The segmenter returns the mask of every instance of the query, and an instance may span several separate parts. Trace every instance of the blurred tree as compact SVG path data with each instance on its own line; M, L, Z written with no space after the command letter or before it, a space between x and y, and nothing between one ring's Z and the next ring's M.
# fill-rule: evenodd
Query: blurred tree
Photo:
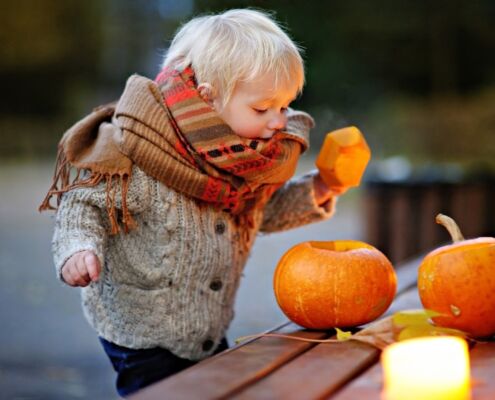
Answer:
M111 100L118 95L130 73L138 73L152 77L156 74L163 54L177 27L193 15L239 7L252 7L274 12L276 17L305 50L307 84L303 95L293 106L311 110L319 123L315 132L315 149L325 131L350 123L357 124L367 129L376 155L413 152L431 157L441 152L455 158L468 148L472 149L471 157L476 157L475 143L492 142L495 115L489 102L495 89L495 33L492 22L495 18L495 3L491 0L376 0L332 0L328 2L283 0L146 0L87 0L83 2L56 0L14 0L2 2L0 9L0 80L7 94L0 101L1 129L17 141L17 124L28 121L21 116L32 116L30 121L41 128L43 119L71 120L96 104ZM51 135L56 139L61 131L50 126Z
M286 25L291 36L306 49L307 84L303 96L294 105L311 111L316 118L317 126L313 135L313 150L318 148L326 131L348 124L356 124L366 131L375 159L401 153L415 160L461 161L492 158L495 150L495 111L489 100L495 90L495 31L492 27L495 16L495 2L488 0L380 0L376 1L354 0L335 0L324 2L306 2L274 0L245 1L241 0L197 0L195 13L213 12L236 7L251 7L275 11L277 19Z
M465 1L461 0L437 0L432 2L427 0L382 0L378 1L348 0L329 1L303 5L297 1L267 0L249 1L237 0L197 0L195 12L208 12L237 7L255 7L276 12L276 17L287 26L294 39L306 48L308 82L305 96L310 104L334 104L344 108L359 106L381 95L393 92L409 93L428 97L440 93L466 93L489 83L494 84L495 44L495 33L491 24L495 16L495 3L490 0Z
M0 108L2 113L40 115L47 115L59 112L63 109L66 86L72 81L88 79L97 74L98 64L100 29L101 25L98 20L98 15L95 2L68 2L53 0L23 0L2 2L0 16L0 36L2 44L0 48L0 80L4 89L10 95L0 97Z

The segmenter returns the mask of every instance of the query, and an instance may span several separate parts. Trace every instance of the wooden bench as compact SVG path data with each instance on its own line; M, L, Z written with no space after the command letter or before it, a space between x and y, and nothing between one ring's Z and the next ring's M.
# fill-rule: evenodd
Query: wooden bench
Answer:
M379 359L381 351L370 345L355 341L322 344L303 342L271 337L263 337L248 341L225 351L175 375L144 389L130 398L138 400L171 399L286 399L379 400L382 387L382 374ZM473 400L495 399L495 342L476 345L471 351L471 357L473 388ZM421 307L416 288L416 272L421 258L417 258L398 267L398 293L387 314L400 310ZM335 332L313 331L303 330L296 325L288 322L270 331L318 339L332 337Z
M427 180L432 178L428 175L422 179L393 182L370 180L364 187L364 197L363 202L366 218L365 241L380 249L394 264L420 253L428 251L442 243L450 241L450 237L445 229L435 223L435 216L440 212L448 215L456 220L466 238L495 235L495 210L493 206L495 195L495 175L453 182L446 179Z

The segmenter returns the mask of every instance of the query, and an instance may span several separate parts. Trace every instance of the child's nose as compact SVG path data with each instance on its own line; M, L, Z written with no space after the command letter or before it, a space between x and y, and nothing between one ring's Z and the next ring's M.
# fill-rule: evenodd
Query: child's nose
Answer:
M268 128L272 130L279 130L285 127L285 126L287 122L287 118L285 114L279 114L271 118L268 124Z

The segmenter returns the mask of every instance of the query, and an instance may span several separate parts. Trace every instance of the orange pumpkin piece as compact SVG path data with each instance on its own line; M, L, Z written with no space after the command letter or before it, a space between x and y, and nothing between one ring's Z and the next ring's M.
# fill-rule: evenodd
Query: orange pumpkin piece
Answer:
M443 315L432 318L434 323L440 326L458 329L463 331L474 337L487 337L495 334L495 238L489 237L483 237L465 240L455 222L449 217L439 214L436 218L437 223L444 225L452 236L454 243L437 248L428 254L421 263L418 272L418 289L420 298L424 307L435 311Z
M371 152L363 136L357 127L351 126L328 133L315 163L324 182L330 187L346 187L344 188L359 186L362 176L371 157Z
M323 329L358 326L374 320L384 313L391 303L396 292L397 280L393 267L385 255L371 245L358 241L311 241L298 244L287 251L280 260L274 273L274 293L279 306L289 319L301 326L312 329Z

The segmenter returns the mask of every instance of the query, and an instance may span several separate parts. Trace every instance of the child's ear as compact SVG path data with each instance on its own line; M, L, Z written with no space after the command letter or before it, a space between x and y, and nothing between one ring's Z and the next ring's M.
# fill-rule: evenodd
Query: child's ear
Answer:
M216 98L216 94L214 89L212 85L209 83L203 83L199 84L197 89L199 94L203 100L209 104L213 109L214 107L214 102Z

